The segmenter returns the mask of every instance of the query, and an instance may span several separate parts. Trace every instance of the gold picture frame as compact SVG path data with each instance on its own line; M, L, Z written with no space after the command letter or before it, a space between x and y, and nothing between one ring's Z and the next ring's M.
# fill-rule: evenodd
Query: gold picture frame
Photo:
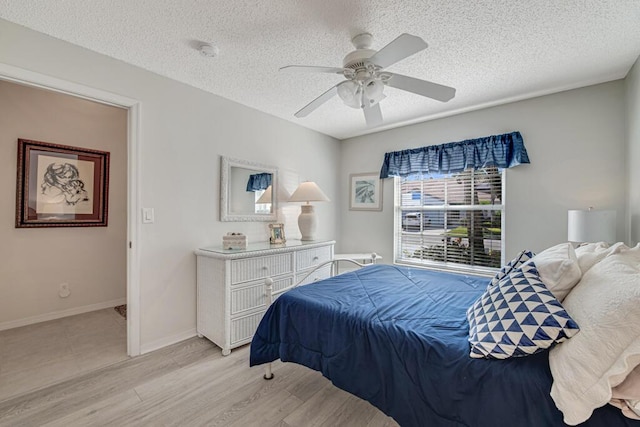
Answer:
M270 232L270 244L284 244L286 241L284 227L284 223L275 223L269 224Z

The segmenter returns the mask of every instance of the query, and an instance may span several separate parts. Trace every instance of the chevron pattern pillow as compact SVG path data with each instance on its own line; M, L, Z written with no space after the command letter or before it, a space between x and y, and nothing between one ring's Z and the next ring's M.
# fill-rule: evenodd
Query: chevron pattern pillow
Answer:
M535 256L535 253L528 250L523 250L513 259L499 270L497 274L493 278L488 286L496 286L500 280L509 274L512 270L517 268Z
M469 340L471 347L470 357L475 358L489 358L502 359L525 356L542 351L575 335L580 329L540 279L538 272L533 262L513 270L500 280L497 286L490 286L466 312L470 327Z

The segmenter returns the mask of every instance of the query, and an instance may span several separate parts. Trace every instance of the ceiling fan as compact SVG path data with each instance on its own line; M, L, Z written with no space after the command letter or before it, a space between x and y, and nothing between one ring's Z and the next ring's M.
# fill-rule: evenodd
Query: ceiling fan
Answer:
M345 56L342 68L332 67L290 65L280 68L280 71L311 72L342 74L347 79L332 87L293 115L299 118L305 117L337 94L347 106L363 110L367 126L374 126L382 123L382 115L379 102L386 97L384 93L384 85L389 86L440 101L447 102L455 96L455 88L386 71L384 69L416 53L425 49L428 45L422 38L404 33L378 51L370 49L373 36L367 32L354 36L352 42L356 49Z

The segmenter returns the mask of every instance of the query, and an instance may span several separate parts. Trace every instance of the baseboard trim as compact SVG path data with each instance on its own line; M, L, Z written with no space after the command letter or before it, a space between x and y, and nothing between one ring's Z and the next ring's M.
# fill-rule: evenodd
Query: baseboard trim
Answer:
M148 353L159 349L179 342L193 337L197 335L197 332L195 328L178 333L141 345L141 354Z
M119 299L88 305L44 314L0 323L0 331L29 325L84 313L103 309L113 307L127 303L126 298L121 298Z

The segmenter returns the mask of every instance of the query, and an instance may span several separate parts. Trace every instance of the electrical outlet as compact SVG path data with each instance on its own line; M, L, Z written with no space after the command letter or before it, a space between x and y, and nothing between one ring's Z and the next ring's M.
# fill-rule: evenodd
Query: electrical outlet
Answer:
M58 293L61 298L66 298L70 296L71 292L70 288L68 283L61 283L59 286L59 291Z

